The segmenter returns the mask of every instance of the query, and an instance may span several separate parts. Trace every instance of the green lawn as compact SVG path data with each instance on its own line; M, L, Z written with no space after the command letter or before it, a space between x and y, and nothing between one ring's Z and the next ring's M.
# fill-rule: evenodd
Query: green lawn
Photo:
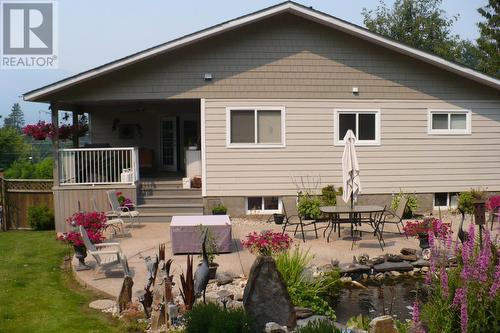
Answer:
M88 333L92 332L101 333L122 331L116 321L106 315L88 308L88 303L97 296L80 288L73 279L68 271L62 268L63 257L68 254L68 247L63 245L56 241L54 232L23 231L0 232L0 333L11 333L24 332L29 333L84 332Z

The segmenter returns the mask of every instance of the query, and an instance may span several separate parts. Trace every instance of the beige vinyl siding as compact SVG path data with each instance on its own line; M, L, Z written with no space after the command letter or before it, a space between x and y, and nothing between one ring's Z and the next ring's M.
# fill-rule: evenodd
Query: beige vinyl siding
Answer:
M341 159L343 147L333 146L334 128L334 109L380 109L381 123L381 146L357 147L364 194L389 194L402 190L421 193L462 191L471 187L486 187L491 191L500 191L500 101L455 101L451 102L407 100L375 100L371 101L278 99L270 100L240 100L208 99L205 103L207 196L293 195L297 192L294 182L309 178L320 177L323 185L330 184L341 185ZM286 110L286 147L273 149L244 149L226 148L226 107L256 107L261 106L284 106ZM472 111L472 135L431 135L427 133L428 109L467 109Z
M498 97L498 91L420 61L291 14L282 14L271 18L144 61L87 82L82 83L47 97L53 101L76 103L87 101L130 100L162 100L170 98L304 98L315 99L352 98L352 87L359 87L359 99L493 99ZM211 73L214 78L211 82L203 81L204 73Z

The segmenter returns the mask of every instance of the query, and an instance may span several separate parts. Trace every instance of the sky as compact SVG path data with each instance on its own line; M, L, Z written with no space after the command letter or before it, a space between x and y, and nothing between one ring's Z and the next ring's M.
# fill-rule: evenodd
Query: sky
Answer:
M21 94L75 74L170 40L273 5L284 1L258 0L193 0L171 1L151 0L147 1L131 0L87 0L83 1L67 0L58 0L58 9L59 69L13 70L0 69L0 115L8 115L13 103L20 103L25 115L26 123L33 123L41 119L48 120L47 105L42 103L23 102ZM442 7L449 16L460 15L452 31L465 39L474 40L479 36L476 24L481 18L476 9L487 5L487 0L443 0ZM295 0L297 2L353 23L363 26L363 18L361 14L363 8L376 9L379 0ZM395 0L385 0L386 5L391 6Z

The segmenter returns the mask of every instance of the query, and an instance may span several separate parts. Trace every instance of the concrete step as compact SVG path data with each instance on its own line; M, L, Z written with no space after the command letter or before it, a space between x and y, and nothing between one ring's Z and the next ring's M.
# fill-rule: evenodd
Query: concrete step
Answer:
M141 204L194 204L203 205L203 198L199 195L182 195L162 196L144 196L138 198L138 203Z
M203 214L203 204L182 204L176 203L178 204L141 204L137 206L137 209L141 214L146 213L162 213L168 215L177 215L181 213L184 214L199 213Z
M202 195L201 189L192 189L172 188L141 188L139 191L139 197L166 196L176 196L174 197L183 196L197 196L201 197Z
M143 213L141 212L140 220L141 222L150 223L160 223L171 222L172 217L173 215L182 216L187 216L185 215L194 216L200 216L204 214L202 213L179 213L171 215L162 213Z

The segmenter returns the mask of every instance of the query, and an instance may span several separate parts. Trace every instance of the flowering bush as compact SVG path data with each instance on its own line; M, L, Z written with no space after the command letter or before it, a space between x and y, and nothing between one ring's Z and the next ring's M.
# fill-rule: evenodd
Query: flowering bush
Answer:
M493 211L495 208L500 206L500 195L496 195L489 198L486 203L486 207L489 211Z
M131 199L128 198L124 196L122 192L117 192L116 195L117 195L117 199L121 207L126 207L130 209L134 207L133 203L132 203Z
M418 221L412 222L413 221L408 221L403 228L404 232L409 236L417 236L422 233L426 233L431 232L436 236L441 237L445 237L451 234L452 232L450 223L444 223L442 220L433 218L427 218L422 221Z
M255 232L255 231L248 234L245 241L242 241L242 246L248 249L251 253L256 255L271 256L278 254L287 250L291 247L292 240L288 234L282 234L278 232L274 232L271 230L266 230L259 233Z
M105 214L101 212L92 212L84 213L78 212L67 218L67 223L74 229L64 234L57 239L68 243L74 246L80 246L84 245L82 238L78 229L79 226L83 226L87 232L89 238L92 243L100 243L106 238L103 236L103 232L107 218Z
M419 312L418 307L414 307L415 328L421 333L425 327L430 332L489 332L498 331L500 320L498 314L500 310L500 248L491 241L490 234L486 229L484 233L482 248L475 233L475 225L470 225L468 232L468 238L459 249L458 242L452 250L451 235L440 237L436 240L433 233L428 233L432 251L429 271L425 280L429 285L429 299L427 303L423 304ZM450 253L457 257L457 266L447 268L449 261Z

